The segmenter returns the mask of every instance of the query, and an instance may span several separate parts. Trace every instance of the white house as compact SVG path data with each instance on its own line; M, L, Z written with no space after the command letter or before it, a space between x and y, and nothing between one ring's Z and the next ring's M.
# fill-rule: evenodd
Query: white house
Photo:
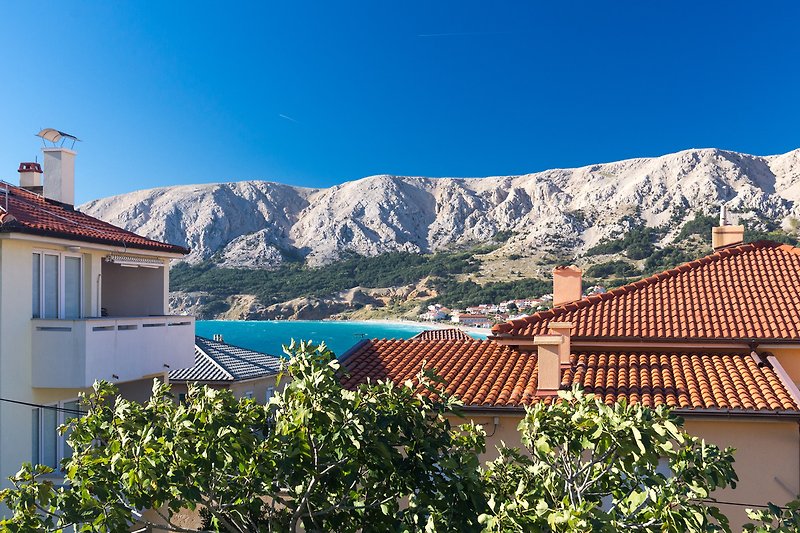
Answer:
M148 239L74 210L74 164L76 152L60 145L76 139L55 130L43 130L39 135L53 146L42 148L44 171L39 163L22 163L19 168L19 186L0 181L0 399L0 482L5 487L7 480L26 460L55 467L70 451L55 429L78 411L77 396L100 378L117 384L122 394L135 399L145 399L154 377L165 378L170 369L191 366L194 361L194 317L168 315L169 262L189 252L182 247Z

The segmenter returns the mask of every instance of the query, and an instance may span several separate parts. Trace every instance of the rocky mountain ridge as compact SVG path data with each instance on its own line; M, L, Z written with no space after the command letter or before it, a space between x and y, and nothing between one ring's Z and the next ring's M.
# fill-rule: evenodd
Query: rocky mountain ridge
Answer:
M510 236L499 251L510 254L533 249L577 253L635 226L669 226L668 240L697 211L714 212L721 203L757 221L767 220L780 224L800 215L800 149L780 155L758 156L716 149L694 149L652 158L639 158L572 169L555 169L526 175L477 178L435 178L380 175L354 180L326 189L310 189L263 181L177 186L138 191L93 201L79 207L82 211L138 233L192 248L189 263L211 260L224 267L272 268L288 260L304 259L311 265L329 263L349 253L371 256L393 251L429 252L490 241L500 231Z

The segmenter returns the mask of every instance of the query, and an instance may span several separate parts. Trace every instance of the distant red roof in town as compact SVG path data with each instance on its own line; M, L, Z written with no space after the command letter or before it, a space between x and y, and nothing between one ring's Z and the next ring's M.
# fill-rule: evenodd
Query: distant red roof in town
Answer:
M493 326L492 333L499 337L528 337L546 333L551 320L573 323L572 336L580 338L602 337L606 340L618 338L677 339L800 339L800 253L799 248L767 241L762 241L731 247L636 282L525 317Z
M75 210L60 203L47 200L42 196L18 187L8 185L8 201L6 210L5 190L0 184L0 232L16 232L55 237L84 242L98 243L130 248L184 254L190 252L187 248L146 238Z
M446 329L435 329L422 331L411 338L415 340L467 340L473 338L458 328L448 328Z
M685 410L786 411L798 411L798 406L776 372L768 364L756 362L748 353L737 352L713 353L658 351L586 350L572 353L570 368L563 373L562 389L579 383L586 391L599 395L608 405L621 399L650 406L665 405ZM351 388L367 381L386 380L399 383L415 378L425 362L426 368L433 369L445 380L447 391L461 399L468 407L518 407L540 401L551 401L550 397L537 396L537 355L487 340L377 340L365 341L344 358L343 364L347 372L342 384Z

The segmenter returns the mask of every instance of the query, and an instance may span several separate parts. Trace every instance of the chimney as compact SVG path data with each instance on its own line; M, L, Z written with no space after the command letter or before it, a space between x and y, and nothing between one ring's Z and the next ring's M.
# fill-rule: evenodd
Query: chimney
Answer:
M74 206L74 163L76 152L67 148L59 147L44 147L42 150L44 157L43 163L44 169L44 179L43 190L45 198L59 202L70 206Z
M18 171L20 175L20 187L38 194L42 194L42 169L38 162L21 162Z
M727 207L723 204L720 209L720 226L712 228L712 246L714 250L736 245L744 243L744 225L730 225L728 217Z
M534 337L534 343L537 347L538 380L537 389L537 395L554 395L561 387L563 369L564 370L570 367L570 357L571 353L570 336L572 324L568 322L550 322L549 327L549 334Z
M563 304L579 300L582 296L582 273L581 269L573 265L574 266L558 267L554 268L553 273L553 306L557 306Z

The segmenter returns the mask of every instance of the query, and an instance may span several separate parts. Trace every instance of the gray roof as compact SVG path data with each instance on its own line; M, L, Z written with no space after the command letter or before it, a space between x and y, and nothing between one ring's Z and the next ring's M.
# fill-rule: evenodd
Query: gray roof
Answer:
M198 336L195 336L195 366L170 371L169 376L170 381L202 382L230 382L253 379L278 374L284 359L280 357L251 350Z

